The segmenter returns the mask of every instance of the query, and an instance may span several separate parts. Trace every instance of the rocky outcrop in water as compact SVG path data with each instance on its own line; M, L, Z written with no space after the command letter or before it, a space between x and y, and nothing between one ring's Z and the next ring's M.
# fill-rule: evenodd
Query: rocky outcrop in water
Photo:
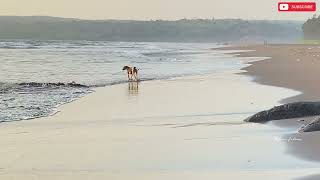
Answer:
M244 120L247 122L264 123L273 120L277 120L295 118L303 117L320 115L320 102L297 102L295 103L291 103L278 106L275 107L269 110L263 111L256 114ZM313 124L312 127L317 128Z

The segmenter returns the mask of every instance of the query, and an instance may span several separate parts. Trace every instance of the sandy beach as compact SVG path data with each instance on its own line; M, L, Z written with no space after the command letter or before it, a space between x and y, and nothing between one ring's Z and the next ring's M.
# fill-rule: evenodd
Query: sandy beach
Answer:
M318 171L317 164L298 159L285 152L285 143L277 139L289 131L276 126L247 123L242 122L244 118L254 113L273 106L282 98L296 95L297 92L287 89L260 85L250 81L250 77L239 75L234 72L227 72L222 74L186 77L167 80L151 81L138 84L133 83L97 88L95 92L84 97L74 102L61 106L58 113L54 116L27 121L2 123L0 127L0 141L2 158L0 164L0 179L142 179L210 179L214 178L223 179L272 179L276 178L289 179L313 174Z
M244 123L244 119L260 111L270 108L283 102L295 101L304 98L308 100L316 97L316 91L313 87L316 77L311 81L304 81L310 74L302 72L294 73L295 70L301 70L300 64L306 67L315 68L312 64L314 56L303 58L303 53L314 46L279 45L266 47L260 46L230 47L223 50L251 50L255 48L258 51L242 53L243 57L251 56L274 57L267 60L251 62L252 58L241 58L242 63L254 63L244 70L221 72L211 74L142 82L138 84L134 82L97 88L93 93L58 108L59 112L53 116L24 121L2 123L0 127L0 153L3 155L0 162L0 179L52 179L174 179L262 179L288 179L301 178L319 173L319 164L312 156L317 148L315 134L297 134L296 127L303 125L294 120L290 120L265 124ZM292 55L287 58L282 53L300 52L297 57ZM295 75L284 77L283 72ZM279 52L276 47L287 49ZM297 82L291 78L303 79ZM280 60L275 60L280 55Z
M319 99L320 85L318 87L320 62L320 45L291 44L275 45L252 45L234 46L223 49L226 50L249 50L249 52L236 53L241 57L269 57L269 59L252 63L253 65L244 69L248 75L255 77L255 81L262 84L270 85L292 89L299 91L304 93L297 96L288 98L283 100L283 103L299 101L318 101Z
M64 1L42 0L22 1L2 0L0 18L0 180L298 180L320 180L320 87L318 83L320 79L320 18L317 14L317 2L285 2L245 0L241 1L195 0L186 1L144 0L138 1L118 0Z
M240 57L267 57L267 59L262 61L252 62L253 65L245 68L246 72L243 73L255 77L254 81L262 84L288 88L302 92L299 95L283 99L281 102L285 103L301 101L319 101L320 94L319 93L320 87L318 87L320 62L320 45L288 44L278 45L247 45L224 48L224 50L236 49L243 50L250 50L247 52L241 52L236 55ZM287 135L287 137L295 137L300 140L298 141L287 142L287 152L293 154L297 157L311 161L319 161L318 152L320 149L318 142L320 135L318 132L306 133L296 133L294 132ZM298 123L299 118L297 119L293 119L271 122L274 124L286 128L290 128L297 129L305 123ZM319 117L311 117L309 118L303 118L307 123ZM311 176L304 179L319 179L319 176Z

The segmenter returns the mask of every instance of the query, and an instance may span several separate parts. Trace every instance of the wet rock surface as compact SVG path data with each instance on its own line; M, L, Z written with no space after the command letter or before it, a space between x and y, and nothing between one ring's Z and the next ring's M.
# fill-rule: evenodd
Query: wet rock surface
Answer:
M273 120L277 120L295 118L303 117L320 115L320 102L294 102L296 103L291 103L278 106L275 107L265 111L260 112L244 120L247 122L264 123Z

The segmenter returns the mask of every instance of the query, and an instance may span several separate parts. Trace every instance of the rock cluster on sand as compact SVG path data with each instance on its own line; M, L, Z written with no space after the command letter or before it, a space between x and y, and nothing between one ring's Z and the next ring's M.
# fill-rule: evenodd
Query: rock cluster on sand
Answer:
M287 119L303 117L320 115L320 102L298 102L294 103L291 103L282 105L272 108L272 109L260 112L244 120L247 122L264 123L272 120L276 120ZM299 130L299 132L307 132L320 131L320 119L319 117L304 126L302 126Z
M298 102L294 103L291 103L278 106L275 107L269 110L263 111L256 114L244 120L247 122L251 122L262 123L267 122L273 120L277 120L295 118L303 117L320 115L320 102Z

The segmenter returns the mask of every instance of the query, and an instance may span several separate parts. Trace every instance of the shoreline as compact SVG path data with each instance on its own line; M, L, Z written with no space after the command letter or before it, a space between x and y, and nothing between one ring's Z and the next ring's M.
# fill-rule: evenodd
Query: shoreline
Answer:
M127 179L132 176L136 179L163 179L165 174L166 179L175 177L179 179L210 179L214 178L227 179L238 177L245 179L273 179L277 177L288 179L302 175L309 175L318 170L314 164L297 159L283 152L284 144L273 139L273 135L278 136L288 131L273 126L248 123L238 123L251 114L272 106L280 99L296 92L287 89L260 85L250 81L250 77L240 75L233 72L211 75L186 77L169 80L163 80L142 82L138 87L133 83L97 88L96 92L89 94L78 100L59 107L60 112L54 116L27 121L7 123L0 126L0 137L1 153L6 155L0 163L0 177L6 179L15 178L31 179L35 177L42 179L85 179L94 177L98 179ZM302 167L301 174L296 172L296 163ZM267 92L272 94L268 97L262 96ZM259 145L251 149L252 144ZM240 153L233 153L236 148ZM263 151L268 151L267 157Z
M216 48L219 50L235 50L248 51L246 52L235 52L229 53L239 57L266 57L267 59L260 61L251 62L249 66L242 69L246 71L242 73L254 77L254 81L260 84L286 88L295 90L301 92L299 95L281 100L281 103L287 103L299 101L320 101L320 86L316 85L320 76L320 45L304 44L272 44L270 45L238 45L221 48Z
M242 179L273 179L277 177L288 179L305 175L311 175L319 170L316 164L294 157L285 152L285 142L281 142L281 137L289 131L270 124L266 125L243 123L244 118L254 113L276 105L284 97L289 97L298 93L288 88L282 88L271 85L262 85L252 81L251 77L239 70L221 73L187 76L164 80L145 81L140 83L135 82L95 88L94 92L72 102L61 105L56 109L60 111L56 115L31 120L6 123L0 126L0 144L2 148L0 153L7 154L0 163L0 177L7 178L15 177L29 179L36 177L40 179L77 179L98 178L127 179L132 176L136 179L163 179L165 173L166 179L174 177L188 179L210 179L214 178L223 179L237 178ZM247 60L242 64L250 64L255 63ZM295 172L298 166L301 174ZM239 153L234 153L234 149L238 149ZM258 146L251 149L253 144ZM263 95L269 93L268 97ZM264 151L269 153L265 155Z
M248 51L244 52L231 53L238 57L266 57L267 59L262 61L252 62L252 65L244 68L245 72L243 74L255 77L254 82L264 85L268 85L287 88L301 92L299 95L280 100L282 104L301 101L320 101L320 86L318 86L318 81L320 78L320 45L312 44L274 44L272 45L237 45L224 48L218 48L221 50L235 50ZM317 141L320 137L320 132L304 133L293 132L283 137L285 139L290 139L294 138L298 141L286 142L287 148L287 152L301 159L307 160L311 162L320 162L317 152L320 150L320 146ZM292 128L295 130L301 127L305 123L299 123L299 119L305 119L306 123L320 117L318 116L312 117L290 119L279 121L272 121L270 123L283 128ZM320 175L316 173L312 176L300 177L299 180L319 179Z

